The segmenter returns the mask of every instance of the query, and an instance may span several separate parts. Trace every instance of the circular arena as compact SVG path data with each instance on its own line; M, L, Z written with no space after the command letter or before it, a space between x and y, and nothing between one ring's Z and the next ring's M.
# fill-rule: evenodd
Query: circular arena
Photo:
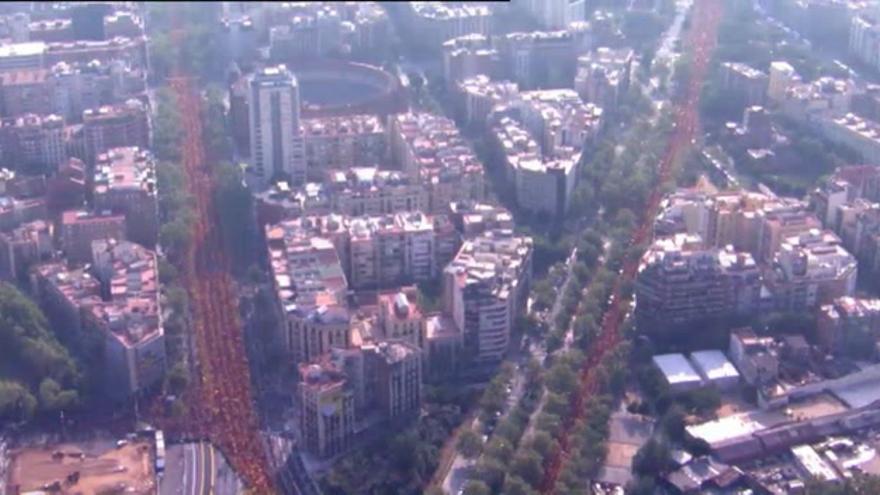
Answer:
M301 62L291 64L292 70L296 76L300 87L301 107L302 116L306 118L334 116L365 113L384 114L407 111L405 94L397 78L375 66L359 63L324 59Z

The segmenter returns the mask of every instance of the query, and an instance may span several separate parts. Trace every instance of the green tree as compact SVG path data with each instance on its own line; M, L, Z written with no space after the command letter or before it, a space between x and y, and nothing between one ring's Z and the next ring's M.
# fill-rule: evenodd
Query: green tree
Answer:
M520 477L532 486L537 487L540 483L544 475L541 457L536 451L529 448L525 448L515 455L511 465L511 474L515 475Z
M461 432L458 438L457 445L458 451L467 459L473 459L480 455L482 448L482 441L481 436L469 428Z
M537 492L524 480L518 476L510 476L505 479L504 488L502 492L506 495L537 495Z
M463 495L491 495L491 490L487 484L481 481L471 480L464 485L463 491Z
M646 476L654 476L664 472L672 467L672 460L670 448L666 442L652 438L640 448L633 460L633 468L636 473Z
M17 382L4 380L0 380L0 420L5 421L16 421L29 420L32 418L37 406L37 401L25 386Z

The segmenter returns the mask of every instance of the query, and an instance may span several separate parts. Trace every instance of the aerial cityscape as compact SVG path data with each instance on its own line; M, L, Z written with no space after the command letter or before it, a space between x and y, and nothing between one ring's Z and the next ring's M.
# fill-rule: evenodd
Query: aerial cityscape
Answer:
M880 0L511 0L507 1L121 2L0 2L0 495L677 495L880 495Z

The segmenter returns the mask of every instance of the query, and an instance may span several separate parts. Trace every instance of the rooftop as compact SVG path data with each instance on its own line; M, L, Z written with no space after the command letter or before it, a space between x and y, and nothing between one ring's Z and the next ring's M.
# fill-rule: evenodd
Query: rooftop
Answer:
M690 383L701 383L703 380L683 354L666 354L653 356L653 362L663 374L669 384L672 385Z
M115 148L99 155L96 160L94 182L95 195L99 195L118 190L141 190L151 195L156 193L156 184L155 163L150 153L137 147L126 147L124 148Z

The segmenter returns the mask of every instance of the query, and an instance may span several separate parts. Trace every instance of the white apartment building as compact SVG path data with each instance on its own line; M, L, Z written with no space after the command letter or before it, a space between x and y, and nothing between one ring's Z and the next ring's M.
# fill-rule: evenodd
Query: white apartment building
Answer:
M511 328L517 314L524 309L531 277L532 238L517 236L510 230L494 230L482 234L465 242L456 257L444 270L444 301L445 311L462 331L464 352L467 360L476 363L493 363L502 360L508 348Z
M291 72L283 65L265 68L251 76L248 81L250 145L252 157L252 171L259 186L263 187L280 174L288 175L293 183L299 184L306 180L306 164L304 146L300 124L300 99L298 82Z

